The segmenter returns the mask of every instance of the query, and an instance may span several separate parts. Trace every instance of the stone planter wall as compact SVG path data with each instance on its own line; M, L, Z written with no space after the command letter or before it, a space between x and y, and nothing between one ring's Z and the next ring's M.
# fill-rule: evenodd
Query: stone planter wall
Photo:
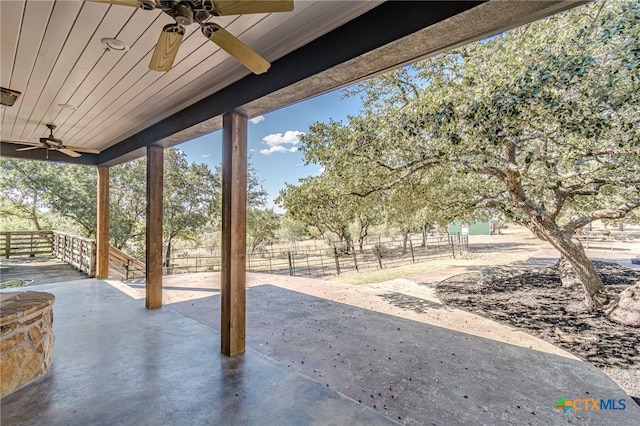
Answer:
M53 304L55 300L55 296L49 293L28 291L22 292L0 293L0 398L13 392L45 374L51 364L55 337L52 330L53 316Z

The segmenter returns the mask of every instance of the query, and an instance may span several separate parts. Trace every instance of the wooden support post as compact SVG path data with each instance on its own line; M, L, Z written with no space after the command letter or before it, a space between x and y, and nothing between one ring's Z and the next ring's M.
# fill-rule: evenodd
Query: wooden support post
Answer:
M222 255L221 278L221 352L229 357L245 352L246 318L246 204L247 172L247 118L237 113L228 113L223 116L222 192Z
M110 182L109 173L109 167L103 166L97 167L97 221L96 244L96 259L95 257L96 278L104 279L109 277L109 186ZM94 266L90 265L90 271Z
M9 258L10 257L11 243L11 233L9 232L7 232L5 238L5 258Z
M148 310L162 307L162 254L163 202L163 173L164 149L159 146L147 146L147 197L146 220L146 300L145 305Z

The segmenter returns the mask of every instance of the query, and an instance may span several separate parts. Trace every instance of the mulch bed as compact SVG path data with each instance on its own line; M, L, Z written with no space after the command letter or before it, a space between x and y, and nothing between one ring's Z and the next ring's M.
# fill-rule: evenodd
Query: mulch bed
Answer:
M479 273L469 273L452 277L439 283L436 288L436 294L443 303L475 313L516 327L566 350L578 357L599 367L619 367L636 369L640 367L640 329L622 325L608 319L602 311L584 311L583 288L562 288L557 271L552 268L522 270L514 276L493 280L491 284L477 289L476 283L480 277ZM640 271L632 270L614 263L594 262L610 294L615 296L640 279ZM574 342L565 342L567 336L577 336ZM565 337L563 341L558 335L556 329Z

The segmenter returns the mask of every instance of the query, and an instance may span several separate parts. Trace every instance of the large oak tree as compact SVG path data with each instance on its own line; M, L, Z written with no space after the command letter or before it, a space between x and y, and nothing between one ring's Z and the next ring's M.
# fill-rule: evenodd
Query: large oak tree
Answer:
M394 190L410 183L436 211L442 205L441 212L466 214L470 209L496 211L530 229L538 237L551 243L572 265L584 289L586 304L590 309L609 303L609 296L595 268L573 235L581 228L598 219L621 219L640 205L640 7L637 1L593 3L464 47L364 83L350 91L363 97L363 111L345 123L316 123L303 138L306 160L325 166L325 173L340 180L344 194L369 194Z

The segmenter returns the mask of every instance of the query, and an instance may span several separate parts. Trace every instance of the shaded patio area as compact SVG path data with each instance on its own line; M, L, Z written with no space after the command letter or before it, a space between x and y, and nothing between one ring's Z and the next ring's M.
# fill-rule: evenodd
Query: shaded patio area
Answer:
M37 286L30 289L54 293L57 298L54 308L56 343L52 370L45 377L2 400L2 424L238 424L479 424L636 424L640 411L630 398L602 372L589 364L562 356L541 352L338 302L265 283L252 286L247 293L248 348L245 354L231 359L219 354L219 294L172 303L154 311L146 310L141 302L118 290L122 283L91 279ZM580 398L627 399L625 411L571 411L566 415L553 407L560 395L566 399Z

